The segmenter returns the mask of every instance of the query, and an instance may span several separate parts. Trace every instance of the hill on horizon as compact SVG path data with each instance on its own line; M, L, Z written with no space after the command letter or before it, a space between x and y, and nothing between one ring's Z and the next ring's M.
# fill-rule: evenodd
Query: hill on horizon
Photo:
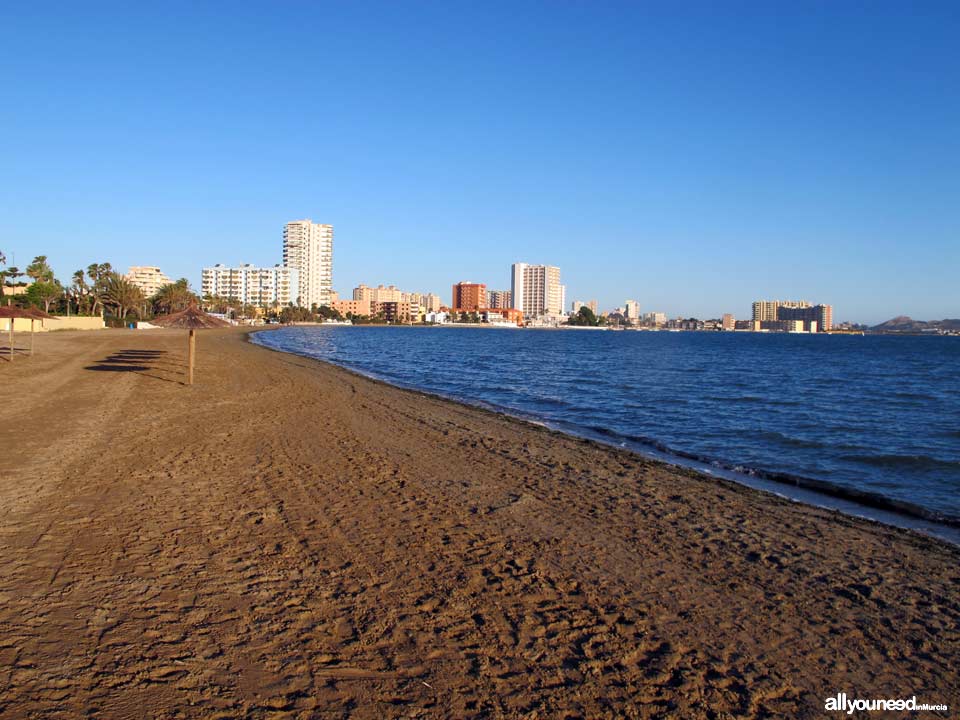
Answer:
M915 320L907 316L898 316L872 327L871 330L877 331L896 332L920 332L926 330L960 330L960 319L946 319L929 321Z

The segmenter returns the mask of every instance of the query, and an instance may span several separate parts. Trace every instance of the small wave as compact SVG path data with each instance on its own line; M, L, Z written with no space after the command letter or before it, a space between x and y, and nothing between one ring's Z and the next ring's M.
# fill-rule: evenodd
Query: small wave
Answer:
M891 395L897 398L932 401L936 399L930 395L921 393L905 392L896 392Z
M847 454L839 457L842 459L884 468L897 467L908 469L929 470L950 470L955 472L960 471L960 462L956 461L943 460L925 455L907 455L887 454L879 455Z
M746 395L741 396L704 396L704 399L713 401L722 402L747 403L759 403L768 402L763 398L758 396Z
M829 445L816 441L793 437L784 434L776 431L764 431L760 433L760 437L774 441L782 445L800 448L817 448L815 449L830 447Z

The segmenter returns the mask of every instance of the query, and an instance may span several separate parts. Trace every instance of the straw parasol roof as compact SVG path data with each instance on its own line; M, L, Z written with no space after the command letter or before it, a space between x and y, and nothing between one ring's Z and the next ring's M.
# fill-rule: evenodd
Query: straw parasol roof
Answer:
M152 324L164 327L186 329L207 329L230 326L230 324L203 311L194 305L192 305L183 311L157 317L151 320Z
M9 305L7 306L0 306L0 319L9 319L24 318L29 319L32 317L37 320L36 316L32 316L29 312L19 307Z
M183 311L154 318L150 323L163 327L185 329L189 330L188 349L188 384L192 385L195 360L195 331L199 329L208 329L231 326L230 324L203 311L194 304Z
M27 313L30 318L38 320L59 320L56 317L38 308L32 307L22 309Z
M9 319L9 358L12 363L14 354L13 333L14 320L18 318L24 318L33 320L37 318L21 308L10 305L5 306L0 306L0 319Z

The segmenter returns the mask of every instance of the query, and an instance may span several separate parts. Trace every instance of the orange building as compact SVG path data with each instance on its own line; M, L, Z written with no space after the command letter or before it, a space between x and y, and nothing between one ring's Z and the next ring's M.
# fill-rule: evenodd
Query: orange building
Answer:
M498 313L507 321L512 322L519 326L523 326L523 314L521 310L513 308L488 308L488 312Z
M371 315L371 301L367 300L338 300L330 301L330 307L345 316L349 314L360 316L367 316Z
M461 312L476 312L486 307L487 301L486 284L463 281L452 286L452 307L454 311Z
M385 321L393 323L404 322L412 322L410 302L403 302L387 301L374 303L374 315L382 315Z

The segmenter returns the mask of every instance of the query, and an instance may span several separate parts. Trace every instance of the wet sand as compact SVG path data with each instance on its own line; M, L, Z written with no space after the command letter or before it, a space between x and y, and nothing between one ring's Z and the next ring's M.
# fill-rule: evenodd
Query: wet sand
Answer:
M827 696L900 698L960 706L960 550L919 535L801 505L497 415L372 381L331 366L251 345L241 330L200 332L196 386L183 386L184 331L53 332L36 338L36 356L0 366L0 717L360 717L685 717L822 717Z

